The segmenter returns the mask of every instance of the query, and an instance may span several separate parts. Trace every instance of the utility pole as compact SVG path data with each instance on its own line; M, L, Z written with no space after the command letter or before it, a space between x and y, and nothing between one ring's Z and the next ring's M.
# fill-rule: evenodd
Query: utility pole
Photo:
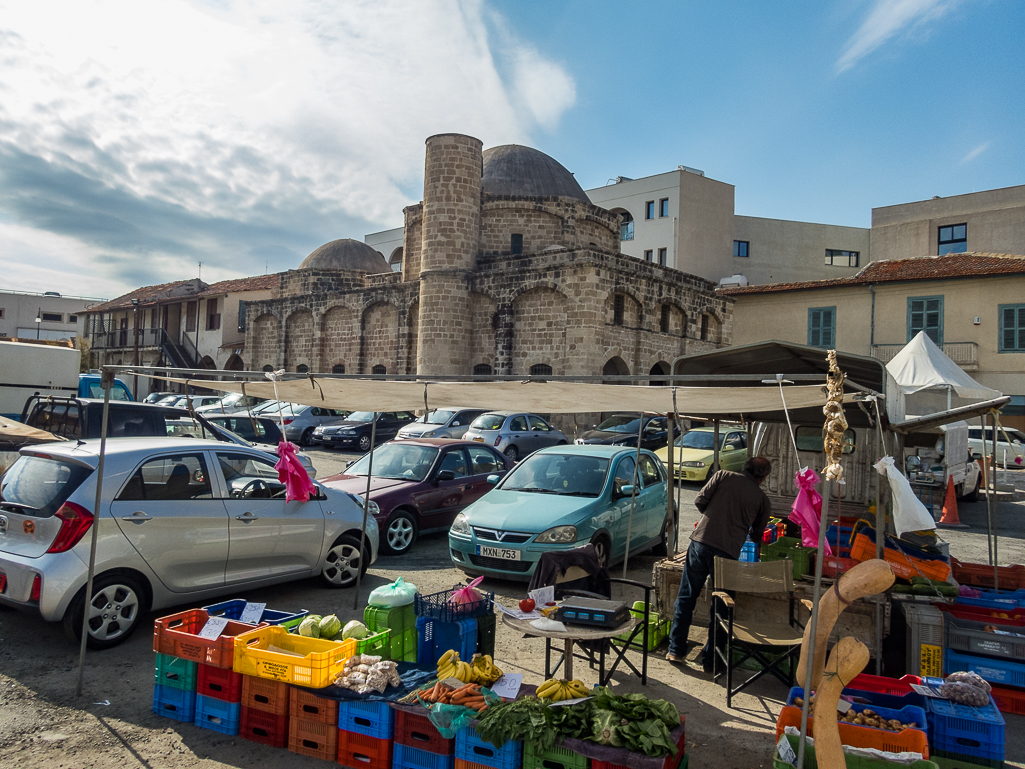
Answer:
M133 306L134 316L134 345L133 366L138 367L140 363L139 352L139 320L138 316L139 306L139 299L133 298L131 302ZM139 400L138 393L138 374L134 374L134 380L133 393L136 400Z

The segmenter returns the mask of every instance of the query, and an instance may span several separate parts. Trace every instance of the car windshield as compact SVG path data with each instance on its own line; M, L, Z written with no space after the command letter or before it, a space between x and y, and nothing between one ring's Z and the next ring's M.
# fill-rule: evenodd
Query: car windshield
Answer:
M217 402L220 406L225 408L232 407L241 403L244 397L241 393L232 393L223 397Z
M474 420L471 424L471 429L482 430L497 430L501 428L506 418L504 415L496 414L485 414Z
M610 462L608 458L560 453L540 453L528 457L513 470L502 485L503 490L587 497L598 497L603 489Z
M436 425L443 425L447 423L455 413L454 411L440 409L432 411L427 414L423 415L416 420L417 422Z
M598 425L597 430L621 433L637 433L639 426L637 417L620 415L611 417Z
M372 422L374 418L374 412L361 411L357 411L350 414L343 420L349 422Z
M707 450L712 450L714 446L714 433L703 431L689 431L674 443L677 447L684 448ZM721 448L725 435L721 433L719 443Z
M277 416L280 407L280 411L283 416L296 416L308 407L284 402L271 401L252 411L255 413L266 414L270 416Z
M252 447L257 447L253 443L231 431L219 424L206 426L190 419L183 419L173 420L167 419L165 423L168 437L188 437L211 440L219 440L229 442L233 442Z
M439 449L434 447L411 445L400 442L386 444L373 452L372 476L377 477L415 481L419 482L425 479L437 456ZM347 470L346 474L366 476L371 469L370 455L368 454L353 463Z

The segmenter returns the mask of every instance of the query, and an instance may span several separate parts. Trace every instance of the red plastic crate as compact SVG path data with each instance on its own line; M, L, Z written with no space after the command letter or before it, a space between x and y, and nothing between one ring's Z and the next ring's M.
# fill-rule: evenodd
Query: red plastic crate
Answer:
M994 567L990 565L971 563L963 563L951 557L951 567L953 576L958 583L969 586L993 589L995 585L994 574ZM997 567L1000 589L1013 590L1025 588L1025 566L1019 565Z
M210 697L233 703L240 703L242 690L242 676L229 669L221 668L201 663L198 668L197 694Z
M921 729L906 729L899 732L891 732L870 727L839 723L839 733L842 744L855 747L872 748L892 753L911 752L921 753L924 759L929 758L929 745L924 723ZM781 712L776 725L776 740L778 741L787 726L800 727L802 714L801 708L786 705ZM808 720L808 736L813 737L813 722Z
M349 731L336 729L338 736L337 762L352 769L391 769L393 739L375 738Z
M289 721L288 749L292 752L332 761L336 759L338 753L339 733L337 725L318 722L292 716Z
M232 668L234 655L234 636L254 630L254 626L234 621L229 621L218 639L213 640L199 639L198 634L209 619L207 612L201 609L194 609L155 620L153 648L155 652L180 657L200 663L222 668Z
M846 688L869 692L874 692L891 695L900 696L913 693L912 684L921 685L922 679L918 676L908 674L897 680L889 677L861 674L854 678Z
M289 716L285 714L275 714L252 708L242 706L239 735L245 739L262 744L280 748L288 747L289 737Z
M991 693L994 701L1001 712L1021 715L1025 715L1025 690L1015 689L1004 687L992 686Z
M1025 628L1025 609L1000 609L958 604L935 604L941 611L945 612L958 619L973 621L1019 628Z
M290 700L289 711L292 716L301 718L305 720L331 724L337 728L338 722L338 701L322 697L295 687L290 687Z
M258 710L276 715L288 715L290 707L290 686L285 682L259 678L252 676L242 675L241 705L245 708Z
M419 705L412 706L392 704L395 714L395 726L394 741L399 744L427 751L441 755L454 755L455 749L455 739L445 739L425 714L425 709Z
M839 575L848 571L860 563L852 558L836 555L822 557L822 577L835 578ZM843 550L849 551L849 549L845 548Z
M676 769L680 766L685 754L686 741L685 720L681 715L681 722L680 733L677 740L677 753L674 755L667 755L663 761L662 769ZM596 759L591 759L591 769L632 769L627 766L614 764ZM457 759L457 769L459 763Z

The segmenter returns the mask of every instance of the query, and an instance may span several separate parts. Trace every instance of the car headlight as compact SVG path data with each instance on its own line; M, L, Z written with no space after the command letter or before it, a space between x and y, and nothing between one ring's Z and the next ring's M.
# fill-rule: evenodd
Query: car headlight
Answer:
M703 462L697 461L686 461L679 464L684 467L701 468L705 467L707 465Z
M348 436L356 435L355 431L351 430L342 430L341 429L340 434Z
M367 506L368 518L378 515L380 512L380 507L375 501L370 500ZM349 493L350 498L362 509L364 505L364 497L355 494Z
M450 533L459 536L470 537L472 534L469 524L464 514L459 514L453 522L450 529Z
M553 527L542 533L536 537L535 543L544 544L558 544L575 542L577 538L577 527L570 525Z
M584 443L583 439L578 438L574 440L574 444L579 445L583 445Z

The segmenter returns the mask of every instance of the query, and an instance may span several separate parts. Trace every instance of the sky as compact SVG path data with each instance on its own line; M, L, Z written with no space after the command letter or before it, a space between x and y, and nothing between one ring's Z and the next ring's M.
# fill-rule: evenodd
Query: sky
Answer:
M736 187L736 214L868 227L873 207L1025 184L1025 4L1019 0L762 0L614 2L558 0L0 0L0 288L110 298L142 285L200 277L206 282L291 269L320 244L402 225L402 207L422 199L424 139L439 132L478 136L486 147L512 143L531 145L561 161L587 190L620 175L637 178L689 165Z

